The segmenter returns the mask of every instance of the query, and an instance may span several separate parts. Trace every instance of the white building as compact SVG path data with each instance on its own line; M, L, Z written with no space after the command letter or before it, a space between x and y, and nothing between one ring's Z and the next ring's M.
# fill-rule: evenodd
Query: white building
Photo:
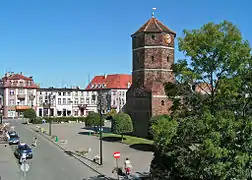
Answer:
M106 96L108 96L107 107L108 105L108 111L114 108L117 112L122 111L126 103L126 93L130 87L132 82L132 78L131 75L125 74L112 74L110 75L95 76L86 88L85 90L87 91L99 93L100 92Z
M49 107L47 106L49 102L51 102L50 111L50 116L87 116L89 112L97 112L97 105L96 99L92 101L92 95L96 94L94 93L96 92L88 92L83 90L84 89L74 88L41 88L37 90L37 115L41 117L43 116L47 116L49 115L47 111Z

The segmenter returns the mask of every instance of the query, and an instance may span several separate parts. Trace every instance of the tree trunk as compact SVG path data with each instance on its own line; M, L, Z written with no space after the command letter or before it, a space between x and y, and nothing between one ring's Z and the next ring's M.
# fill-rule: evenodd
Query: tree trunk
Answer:
M121 140L123 143L123 134L121 134Z

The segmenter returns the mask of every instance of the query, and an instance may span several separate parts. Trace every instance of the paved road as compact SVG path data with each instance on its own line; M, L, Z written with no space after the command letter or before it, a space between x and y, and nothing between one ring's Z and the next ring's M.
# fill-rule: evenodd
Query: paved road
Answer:
M96 176L97 174L80 162L66 154L61 150L51 143L42 137L38 136L38 147L33 149L34 157L33 159L29 160L30 169L27 175L26 180L81 180L85 178ZM31 144L33 138L36 134L25 127L20 121L16 120L11 120L10 123L14 125L21 138L21 141Z
M15 158L9 145L7 144L0 144L0 174L1 180L9 180L7 179L14 180L20 180L20 171L16 162L16 158Z

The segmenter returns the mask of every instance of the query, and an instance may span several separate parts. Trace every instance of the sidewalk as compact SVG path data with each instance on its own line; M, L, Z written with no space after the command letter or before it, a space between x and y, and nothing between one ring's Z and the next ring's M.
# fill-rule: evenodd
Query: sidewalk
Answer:
M0 176L2 180L20 180L21 173L19 169L17 164L16 159L14 156L13 152L8 144L0 144Z
M118 161L119 167L123 167L123 164L126 157L130 158L133 166L132 172L134 173L139 172L143 173L144 172L149 172L149 168L153 157L153 153L152 152L136 150L131 148L127 145L121 143L115 142L109 142L103 141L103 165L101 166L90 161L85 158L84 161L90 166L91 166L99 172L107 176L115 178L116 177L112 174L112 170L116 167L116 163L113 157L113 153L117 151L121 153L121 157ZM67 151L75 152L77 151L86 150L91 147L91 151L86 157L90 159L99 154L99 137L93 136L87 136L89 130L83 129L83 124L77 124L74 123L70 124L52 124L52 135L57 135L60 140L67 140L67 144L57 143ZM48 124L41 124L40 127L46 130L48 129ZM35 131L37 125L27 125Z

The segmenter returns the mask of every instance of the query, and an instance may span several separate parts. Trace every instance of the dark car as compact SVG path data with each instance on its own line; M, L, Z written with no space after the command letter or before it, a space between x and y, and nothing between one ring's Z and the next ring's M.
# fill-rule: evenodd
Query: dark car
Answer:
M20 139L18 135L16 134L12 134L11 136L10 134L9 143L10 145L15 144L19 144L20 143Z
M17 135L19 134L15 131L9 131L8 134L9 132L9 136Z
M20 143L14 153L17 158L19 158L24 154L25 154L27 159L31 159L33 156L32 148L28 146L28 145L24 143Z

